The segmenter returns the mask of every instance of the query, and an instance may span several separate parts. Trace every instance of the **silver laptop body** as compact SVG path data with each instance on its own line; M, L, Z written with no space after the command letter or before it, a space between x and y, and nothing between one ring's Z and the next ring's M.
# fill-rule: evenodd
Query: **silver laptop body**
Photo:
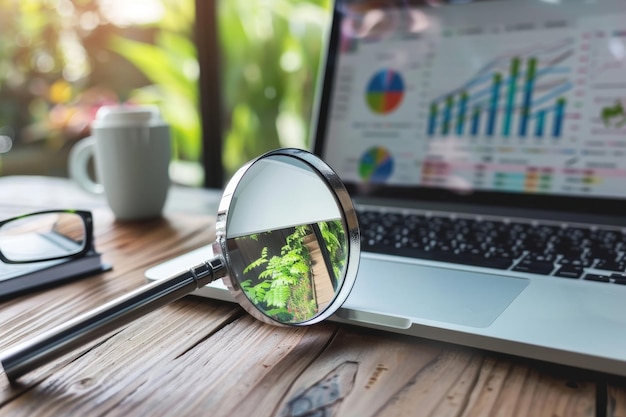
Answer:
M626 246L626 79L626 3L621 0L583 0L391 1L339 1L335 6L317 107L314 150L342 176L367 226L356 285L334 320L626 376L626 274L622 260ZM145 271L149 280L171 275L212 256L207 246ZM220 282L199 290L197 295L232 301L228 292ZM395 230L388 236L379 236L378 227ZM528 239L538 248L523 247Z

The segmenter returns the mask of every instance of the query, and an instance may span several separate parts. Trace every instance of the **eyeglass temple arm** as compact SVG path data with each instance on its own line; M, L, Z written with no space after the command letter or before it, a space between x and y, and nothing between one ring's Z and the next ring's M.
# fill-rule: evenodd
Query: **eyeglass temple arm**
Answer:
M146 314L226 275L227 271L223 257L217 256L210 260L172 277L154 282L82 315L38 336L19 344L0 354L0 361L11 384L15 384L18 378L35 369L61 356Z

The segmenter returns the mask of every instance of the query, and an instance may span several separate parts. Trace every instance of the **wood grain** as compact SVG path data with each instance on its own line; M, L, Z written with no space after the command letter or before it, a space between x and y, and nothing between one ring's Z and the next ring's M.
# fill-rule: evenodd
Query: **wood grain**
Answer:
M143 273L147 267L210 242L214 239L213 216L183 216L174 224L168 217L151 221L124 224L115 221L108 210L96 210L94 216L96 243L97 249L103 253L106 261L113 263L113 270L71 283L35 292L0 303L0 323L2 323L2 337L0 341L0 349L4 349L27 337L41 333L63 322L68 319L132 290L146 283ZM81 350L33 373L32 379L25 386L37 383L46 373L80 354ZM4 404L19 395L24 389L11 389L3 375L0 387L0 404Z
M509 360L465 348L410 338L380 334L365 333L340 328L337 337L315 364L296 381L280 407L282 416L293 416L291 402L300 400L302 394L325 378L333 370L338 369L340 364L353 363L359 365L353 388L339 391L347 393L339 407L334 403L330 409L322 402L316 403L322 415L362 416L592 416L595 412L595 385L586 382L575 385L566 377L544 373L540 370L513 363Z
M607 410L606 415L609 417L626 417L626 381L622 380L617 381L610 381L608 385L607 394Z
M20 387L11 387L0 374L0 415L17 416L244 416L367 416L544 417L570 417L602 415L626 417L626 391L624 381L527 360L427 340L363 329L329 322L306 328L269 326L252 319L236 305L187 296L144 317L25 376ZM169 258L207 244L214 240L213 216L169 213L161 220L131 223L116 222L106 209L95 210L97 247L114 267L112 271L0 303L0 350L145 284L144 270Z

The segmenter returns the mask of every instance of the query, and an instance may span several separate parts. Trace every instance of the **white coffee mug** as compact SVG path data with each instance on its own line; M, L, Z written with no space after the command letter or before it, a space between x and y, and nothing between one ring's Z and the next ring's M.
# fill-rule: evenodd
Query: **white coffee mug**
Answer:
M91 126L91 136L80 141L72 149L69 156L69 171L71 178L86 191L96 194L104 193L109 205L117 219L124 220L146 219L161 216L170 184L168 171L171 153L170 127L163 121L157 108L149 106L121 106L105 106L99 109ZM95 158L96 181L92 180L88 171L88 163L92 157Z

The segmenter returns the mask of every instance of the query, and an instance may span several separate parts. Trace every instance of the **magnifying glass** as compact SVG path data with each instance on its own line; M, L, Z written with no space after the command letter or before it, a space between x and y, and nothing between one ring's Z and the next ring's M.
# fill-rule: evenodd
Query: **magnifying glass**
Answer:
M268 153L250 162L236 172L225 188L218 210L216 226L216 240L213 244L214 257L179 274L147 285L80 316L32 339L19 344L0 354L0 361L10 382L15 383L20 377L42 365L63 355L82 345L221 278L237 302L254 317L266 323L284 326L307 326L321 321L332 315L345 301L354 283L359 262L360 238L356 215L347 190L332 169L315 155L301 149L280 149Z

